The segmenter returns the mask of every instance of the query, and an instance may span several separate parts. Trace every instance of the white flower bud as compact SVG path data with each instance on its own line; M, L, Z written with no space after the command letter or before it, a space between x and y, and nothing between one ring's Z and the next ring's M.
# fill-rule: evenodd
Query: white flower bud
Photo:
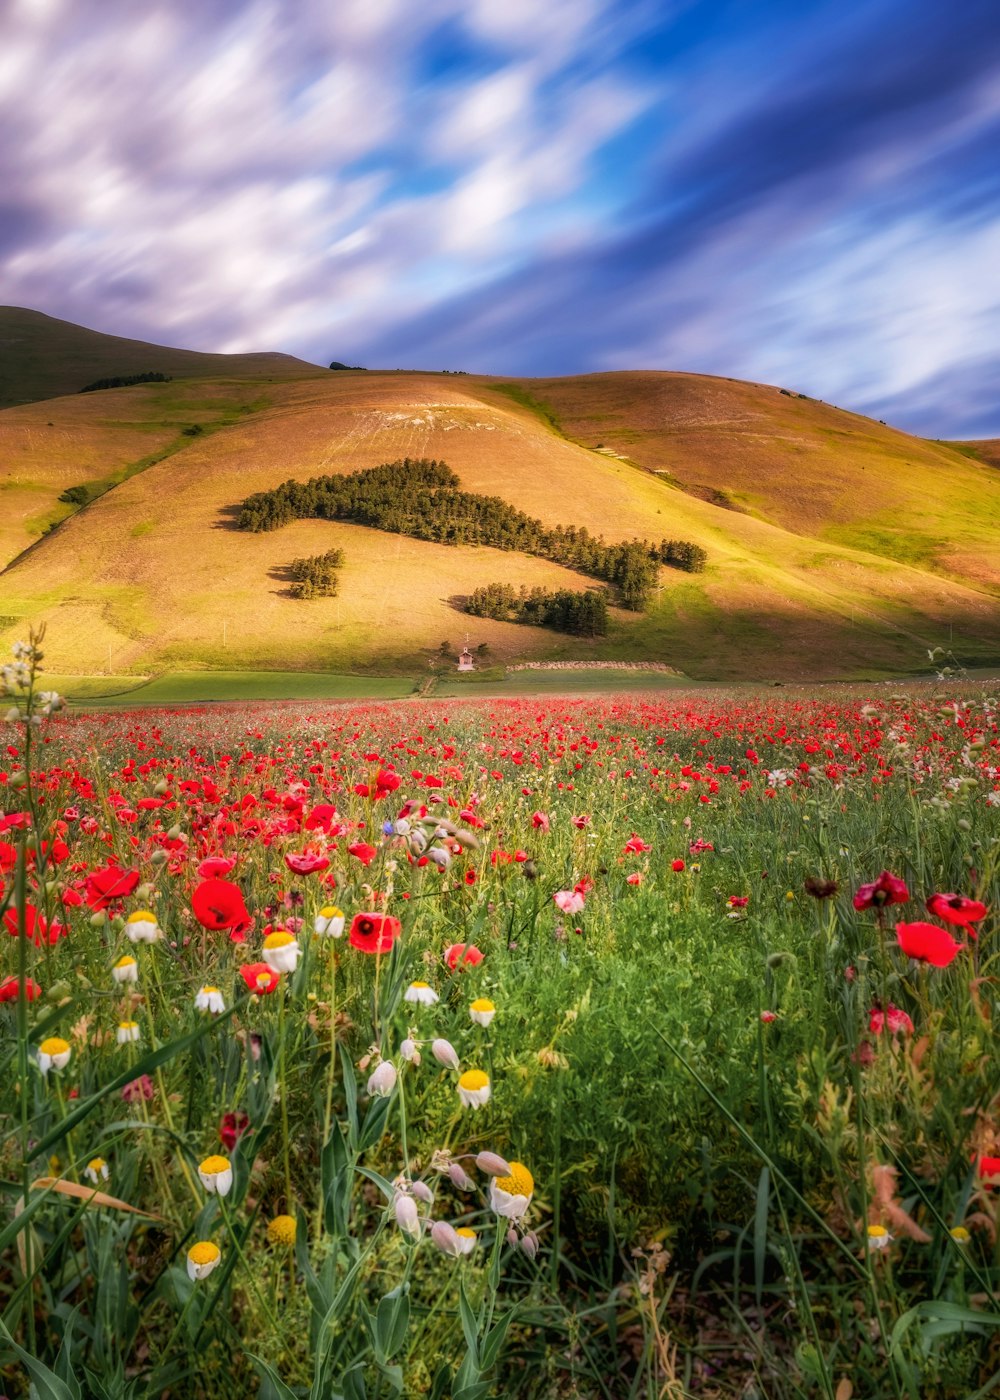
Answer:
M394 1213L397 1224L402 1231L414 1239L420 1238L420 1222L419 1215L415 1201L410 1196L403 1194L398 1194L394 1203Z
M511 1169L509 1162L497 1154L489 1151L481 1151L476 1158L476 1165L481 1171L496 1177L506 1177L510 1175Z
M459 1069L459 1058L453 1046L446 1040L438 1038L432 1041L431 1049L434 1056L440 1064L449 1069L455 1070Z
M396 1085L397 1075L394 1064L390 1061L381 1061L368 1080L367 1086L369 1095L375 1097L387 1097L391 1095Z

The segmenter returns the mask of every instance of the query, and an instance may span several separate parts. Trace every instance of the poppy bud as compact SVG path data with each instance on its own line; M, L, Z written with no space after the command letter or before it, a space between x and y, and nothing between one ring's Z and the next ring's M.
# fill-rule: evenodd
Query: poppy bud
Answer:
M152 852L149 858L151 865L159 866L165 863L169 858L168 853L160 847Z

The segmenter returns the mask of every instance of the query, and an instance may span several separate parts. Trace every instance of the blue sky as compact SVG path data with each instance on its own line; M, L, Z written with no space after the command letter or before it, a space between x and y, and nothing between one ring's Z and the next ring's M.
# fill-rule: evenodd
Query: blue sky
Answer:
M110 332L210 350L282 349L321 361L538 375L630 368L687 369L779 383L936 437L1000 434L1000 8L995 0L712 0L227 0L199 0L199 5L123 0L8 0L0 27L0 302L26 305Z

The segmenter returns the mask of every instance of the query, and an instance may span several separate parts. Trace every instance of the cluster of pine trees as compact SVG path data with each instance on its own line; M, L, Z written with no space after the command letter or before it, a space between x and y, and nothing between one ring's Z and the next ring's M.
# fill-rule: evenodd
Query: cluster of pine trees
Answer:
M92 382L80 389L79 393L86 393L118 387L125 387L137 384L157 382L170 382L172 376L157 372L150 371L130 375L106 377Z
M339 586L337 571L343 563L343 550L333 549L323 554L299 558L292 561L290 571L293 581L291 591L294 597L306 599L320 597L332 597L337 594Z
M581 527L550 527L514 508L502 498L461 491L458 476L440 461L406 459L345 475L315 477L306 482L288 481L272 490L251 495L244 501L239 519L240 528L253 532L270 531L301 518L337 519L443 544L482 545L543 557L615 585L623 607L640 612L647 606L660 562L693 572L705 566L705 551L691 542L671 540L655 544L639 539L612 545Z
M536 587L530 590L523 586L518 589L503 583L492 583L474 591L466 601L465 610L472 615L550 628L572 634L593 637L606 635L608 620L606 594L601 588L582 591L563 590L549 591Z

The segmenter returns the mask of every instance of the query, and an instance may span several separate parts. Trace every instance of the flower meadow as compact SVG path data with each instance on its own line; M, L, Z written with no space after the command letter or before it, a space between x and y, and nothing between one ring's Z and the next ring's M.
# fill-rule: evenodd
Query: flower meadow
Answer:
M903 1397L988 1395L1000 1378L997 1212L1000 1166L996 921L1000 820L1000 704L987 692L825 690L813 698L709 692L652 697L260 706L70 715L44 686L38 637L3 672L13 699L3 738L0 834L0 1187L0 1372L6 1393L55 1400L157 1396L370 1397Z

